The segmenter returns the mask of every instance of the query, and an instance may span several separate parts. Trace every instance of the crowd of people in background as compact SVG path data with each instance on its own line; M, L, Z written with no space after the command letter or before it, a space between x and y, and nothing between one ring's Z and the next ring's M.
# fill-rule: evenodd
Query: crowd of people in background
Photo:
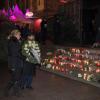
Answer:
M48 33L48 29L51 27L47 24L49 24L48 19L44 18L43 19L41 23L41 27L40 36L41 43L45 44L47 39L48 39L53 37L52 42L55 44L59 44L61 39L61 32L62 34L61 29L61 23L60 19L58 15L56 15L52 17L53 21L52 25L53 35L52 37L52 33L50 36L49 34L51 33Z

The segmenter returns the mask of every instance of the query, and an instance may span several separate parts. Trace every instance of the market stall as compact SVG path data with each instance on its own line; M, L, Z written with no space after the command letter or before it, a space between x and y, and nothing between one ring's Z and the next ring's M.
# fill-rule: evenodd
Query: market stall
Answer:
M43 65L42 70L48 71L56 74L62 76L70 78L76 80L86 83L99 87L100 87L100 51L99 49L85 48L73 48L71 47L67 48L69 47L64 48L60 47L56 47L54 48L53 48L45 50L45 56L43 57L42 64Z

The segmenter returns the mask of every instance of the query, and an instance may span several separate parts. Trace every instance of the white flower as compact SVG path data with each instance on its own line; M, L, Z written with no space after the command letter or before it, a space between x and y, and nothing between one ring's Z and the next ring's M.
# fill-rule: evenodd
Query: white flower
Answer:
M37 50L35 51L40 52L40 50Z
M27 54L30 56L30 53Z
M33 44L35 44L35 41L32 41Z
M52 66L51 64L47 64L46 68L50 69Z
M33 46L31 45L33 44L29 44L29 47Z
M32 44L32 41L28 41L29 44Z
M29 50L27 50L26 53L29 53Z
M34 45L38 47L38 44L34 43L36 44Z
M29 61L28 57L26 60L27 61Z
M82 78L82 74L80 72L78 75L79 78Z
M27 46L29 45L25 44L25 48L27 48Z
M39 49L39 47L36 47L36 49Z
M29 49L25 47L24 50L28 50Z
M36 45L32 44L32 48L35 48L35 46Z

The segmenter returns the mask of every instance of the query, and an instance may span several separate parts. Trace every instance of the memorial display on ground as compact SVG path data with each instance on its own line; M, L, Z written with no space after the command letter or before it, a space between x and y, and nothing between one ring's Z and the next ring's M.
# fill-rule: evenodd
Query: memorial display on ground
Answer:
M80 81L94 85L98 87L100 87L100 54L99 50L90 49L84 48L64 48L64 49L60 47L61 48L51 49L53 50L48 50L47 49L46 54L42 61L42 67L43 65L42 69L47 71L52 72L58 75L65 76L63 77L68 77L72 79Z

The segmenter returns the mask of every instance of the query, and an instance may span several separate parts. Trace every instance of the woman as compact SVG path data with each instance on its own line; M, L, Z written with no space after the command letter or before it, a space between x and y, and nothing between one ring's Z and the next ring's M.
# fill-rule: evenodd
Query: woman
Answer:
M8 66L11 73L11 79L6 89L8 90L5 92L9 92L9 90L13 88L14 95L19 95L19 87L20 83L21 73L23 65L23 61L21 53L21 40L20 42L21 36L21 32L20 34L19 30L13 30L9 36L8 39Z

